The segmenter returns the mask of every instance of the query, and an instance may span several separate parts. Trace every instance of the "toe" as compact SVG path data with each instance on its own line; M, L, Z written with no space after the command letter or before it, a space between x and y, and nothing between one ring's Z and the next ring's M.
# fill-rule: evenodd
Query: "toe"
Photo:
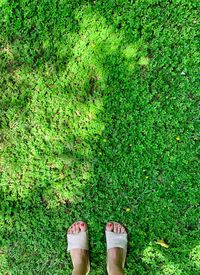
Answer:
M126 233L126 231L123 225L119 224L121 223L114 222L114 224L113 228L114 226L113 231L114 233L123 234L121 233Z
M67 232L69 234L74 234L75 232L75 223L73 223L69 228Z
M79 224L80 223L76 222L75 227L75 233L79 233L80 231Z
M118 224L118 232L116 232L120 234L122 230L122 228L121 224Z
M107 223L106 227L106 231L113 231L114 226L112 222L108 222L110 223Z
M67 232L69 234L73 233L72 232L71 227L70 227Z
M121 229L121 233L126 233L126 231L124 227L122 225Z
M83 232L87 230L87 226L85 222L81 221L80 220L79 225L80 231Z
M75 234L80 232L88 230L87 229L87 225L86 223L82 221L78 221L78 222L73 223L69 228L67 232L69 234Z
M114 223L114 228L113 232L116 233L118 233L118 224L116 223Z
M76 232L76 226L75 222L72 226L72 234L75 234Z

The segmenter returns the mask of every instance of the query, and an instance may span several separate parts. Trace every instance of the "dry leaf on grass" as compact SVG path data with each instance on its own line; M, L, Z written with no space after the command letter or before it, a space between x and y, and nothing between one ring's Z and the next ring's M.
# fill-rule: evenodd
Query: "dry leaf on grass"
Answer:
M169 245L163 240L157 240L156 243L166 248L169 248Z

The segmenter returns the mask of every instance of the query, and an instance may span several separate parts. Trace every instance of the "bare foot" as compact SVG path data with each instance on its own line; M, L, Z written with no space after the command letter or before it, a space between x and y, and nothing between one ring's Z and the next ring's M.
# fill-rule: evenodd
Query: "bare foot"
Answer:
M107 259L108 257L108 274L125 274L123 273L123 269L124 253L123 248L117 247L116 247L108 250ZM115 222L108 222L106 226L106 231L110 231L118 234L120 233L125 234L126 232L125 228L120 224Z
M80 269L82 273L80 274L87 274L89 268L88 264L89 260L88 251L84 249L81 249L78 248L70 250L70 253L74 269L74 271ZM67 232L67 234L75 234L86 231L87 229L87 225L86 223L82 221L78 221L71 225ZM75 271L74 274L76 273Z

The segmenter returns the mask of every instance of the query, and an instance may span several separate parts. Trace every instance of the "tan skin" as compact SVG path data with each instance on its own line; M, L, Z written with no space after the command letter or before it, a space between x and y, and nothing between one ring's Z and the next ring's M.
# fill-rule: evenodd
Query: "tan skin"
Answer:
M86 275L88 271L88 262L89 258L87 250L81 249L72 249L70 252L73 266L73 270L72 275ZM117 248L112 248L108 250L107 256L108 264L108 274L111 275L123 275L124 273L122 265L123 265L123 248L119 248L115 247ZM71 225L71 226L68 230L67 234L73 234L85 231L87 230L87 225L84 221L80 221ZM124 227L120 224L115 222L109 222L106 226L106 231L109 231L120 234L126 233L126 231Z

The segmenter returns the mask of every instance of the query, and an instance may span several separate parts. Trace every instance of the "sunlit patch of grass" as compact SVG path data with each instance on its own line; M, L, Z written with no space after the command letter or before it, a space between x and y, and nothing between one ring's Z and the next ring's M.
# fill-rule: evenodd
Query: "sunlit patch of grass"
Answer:
M22 70L16 73L20 75L19 86L26 77L26 82L23 87L28 91L23 95L27 97L26 105L17 109L15 105L8 109L5 115L9 120L9 124L7 129L4 133L5 144L3 154L4 157L2 165L4 166L3 183L5 190L9 189L16 199L29 199L29 193L33 196L35 191L35 187L41 187L45 194L44 199L51 204L55 201L64 201L68 199L72 199L76 188L80 189L84 187L84 181L88 179L90 173L91 151L88 141L96 135L100 135L103 130L104 126L98 119L98 113L102 111L102 102L100 98L89 99L85 93L80 91L71 94L68 87L63 87L57 76L56 83L52 83L52 79L47 79L38 72L27 73ZM24 96L19 94L16 99L16 103L20 104L19 98ZM31 81L30 87L28 86L27 79ZM9 158L11 153L14 158ZM33 184L33 178L37 179Z
M153 261L158 260L160 262L165 262L165 257L160 250L157 249L154 244L151 243L144 249L142 258L145 262L149 264Z
M141 57L138 63L141 65L147 66L149 63L149 58L147 57Z
M195 266L196 265L197 268L200 269L200 245L196 245L190 252L189 254L189 258L192 262Z
M151 243L150 242L146 248L145 248L143 252L142 259L145 263L153 267L153 269L155 268L154 272L160 272L163 274L182 274L182 269L181 271L180 265L176 264L172 261L169 260L165 254L163 248L158 249L155 244ZM159 271L158 269L159 266ZM163 253L162 251L163 249Z
M0 266L1 270L4 270L4 272L9 272L8 265L7 257L7 253L6 248L2 247L0 247Z
M173 262L167 262L162 268L161 270L162 274L166 274L167 275L167 274L174 275L176 274L179 275L183 274L183 272L181 268L180 269L180 265L176 264Z

